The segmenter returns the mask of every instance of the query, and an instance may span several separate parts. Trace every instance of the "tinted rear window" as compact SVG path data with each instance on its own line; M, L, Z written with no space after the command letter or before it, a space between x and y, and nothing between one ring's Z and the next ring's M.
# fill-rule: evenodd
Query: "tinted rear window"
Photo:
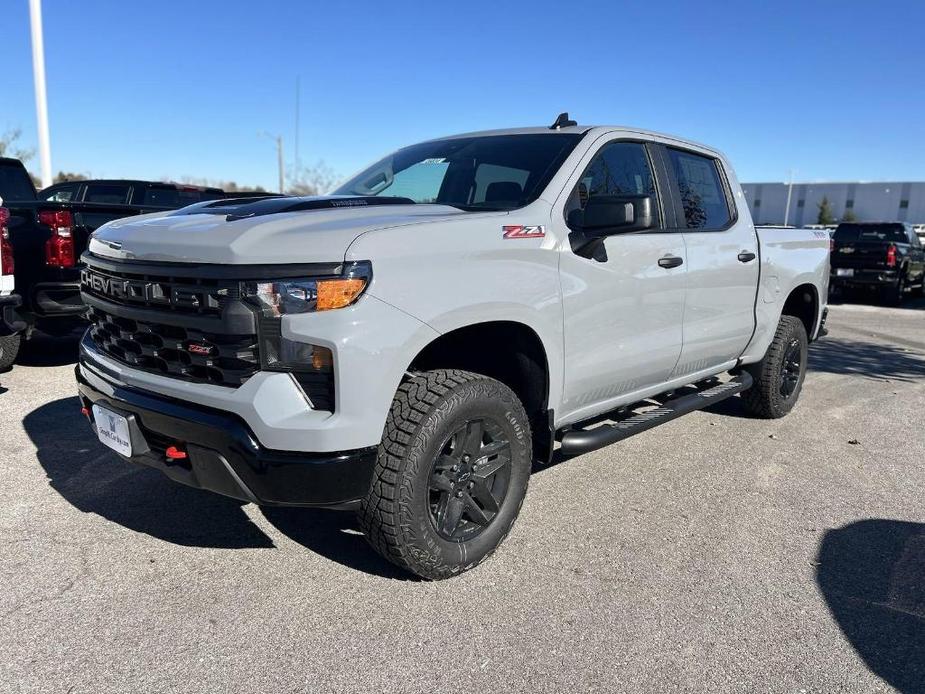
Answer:
M7 201L26 200L35 200L35 193L27 173L17 165L0 165L0 197Z
M96 184L92 183L88 184L84 196L84 202L92 203L123 204L127 203L130 186L127 184Z
M688 152L684 152L674 149L668 149L669 157L677 179L687 228L691 229L712 230L722 229L729 225L731 216L723 185L714 159Z
M182 189L170 186L158 187L151 187L146 190L143 204L147 206L153 206L173 208L178 208L204 201L221 199L224 194L214 191L191 189Z
M902 224L840 224L835 231L834 239L835 243L848 243L861 241L904 243L909 241L905 229Z

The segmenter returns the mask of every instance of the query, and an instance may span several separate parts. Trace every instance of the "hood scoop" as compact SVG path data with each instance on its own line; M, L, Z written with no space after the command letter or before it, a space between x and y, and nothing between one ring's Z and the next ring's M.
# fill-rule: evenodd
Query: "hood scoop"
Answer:
M274 214L313 210L398 205L415 205L414 201L408 198L399 197L351 196L276 197L227 199L196 204L173 212L170 216L201 214L225 215L228 222Z

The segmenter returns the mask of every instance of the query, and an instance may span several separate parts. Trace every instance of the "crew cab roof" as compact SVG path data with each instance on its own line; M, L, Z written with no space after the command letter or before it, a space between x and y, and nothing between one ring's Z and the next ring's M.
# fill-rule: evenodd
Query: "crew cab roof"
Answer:
M450 135L433 138L429 141L448 140L464 138L512 135L540 135L547 134L551 135L567 133L583 135L596 131L601 134L611 131L625 131L646 138L662 138L675 141L679 144L691 146L722 156L721 152L715 148L696 141L665 133L624 125L580 125L568 126L553 129L548 126L536 126L478 131Z

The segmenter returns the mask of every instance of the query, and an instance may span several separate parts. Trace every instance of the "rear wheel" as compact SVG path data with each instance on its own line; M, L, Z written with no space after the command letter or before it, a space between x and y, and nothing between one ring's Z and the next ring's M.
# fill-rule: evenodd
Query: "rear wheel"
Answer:
M12 366L16 359L21 345L21 334L13 334L15 335L0 336L0 371L5 370Z
M808 338L802 321L794 316L785 315L781 318L773 339L764 357L760 362L746 367L754 380L754 385L741 395L747 410L756 416L764 418L780 418L790 412L799 397L806 372L808 352Z
M891 306L899 306L905 297L907 284L907 280L905 275L901 275L896 284L882 289L882 296L883 302Z
M389 561L426 579L444 579L472 568L489 556L507 535L518 513L526 492L532 458L530 430L526 413L517 397L506 385L482 375L456 370L436 370L417 375L402 384L394 400L381 441L373 483L359 513L360 522L372 546Z

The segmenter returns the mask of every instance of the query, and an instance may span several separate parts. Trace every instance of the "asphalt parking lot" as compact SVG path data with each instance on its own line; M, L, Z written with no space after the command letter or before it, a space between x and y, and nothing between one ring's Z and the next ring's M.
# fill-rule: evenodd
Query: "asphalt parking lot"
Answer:
M261 509L173 484L158 474L122 463L99 444L79 413L73 382L74 339L40 338L30 346L21 365L0 376L0 552L0 690L13 692L426 691L832 692L925 691L925 300L896 309L848 304L831 307L829 336L814 347L802 399L790 417L776 421L748 419L734 399L606 449L536 471L519 521L496 557L451 582L421 583L398 573L369 550L348 514L300 510Z

